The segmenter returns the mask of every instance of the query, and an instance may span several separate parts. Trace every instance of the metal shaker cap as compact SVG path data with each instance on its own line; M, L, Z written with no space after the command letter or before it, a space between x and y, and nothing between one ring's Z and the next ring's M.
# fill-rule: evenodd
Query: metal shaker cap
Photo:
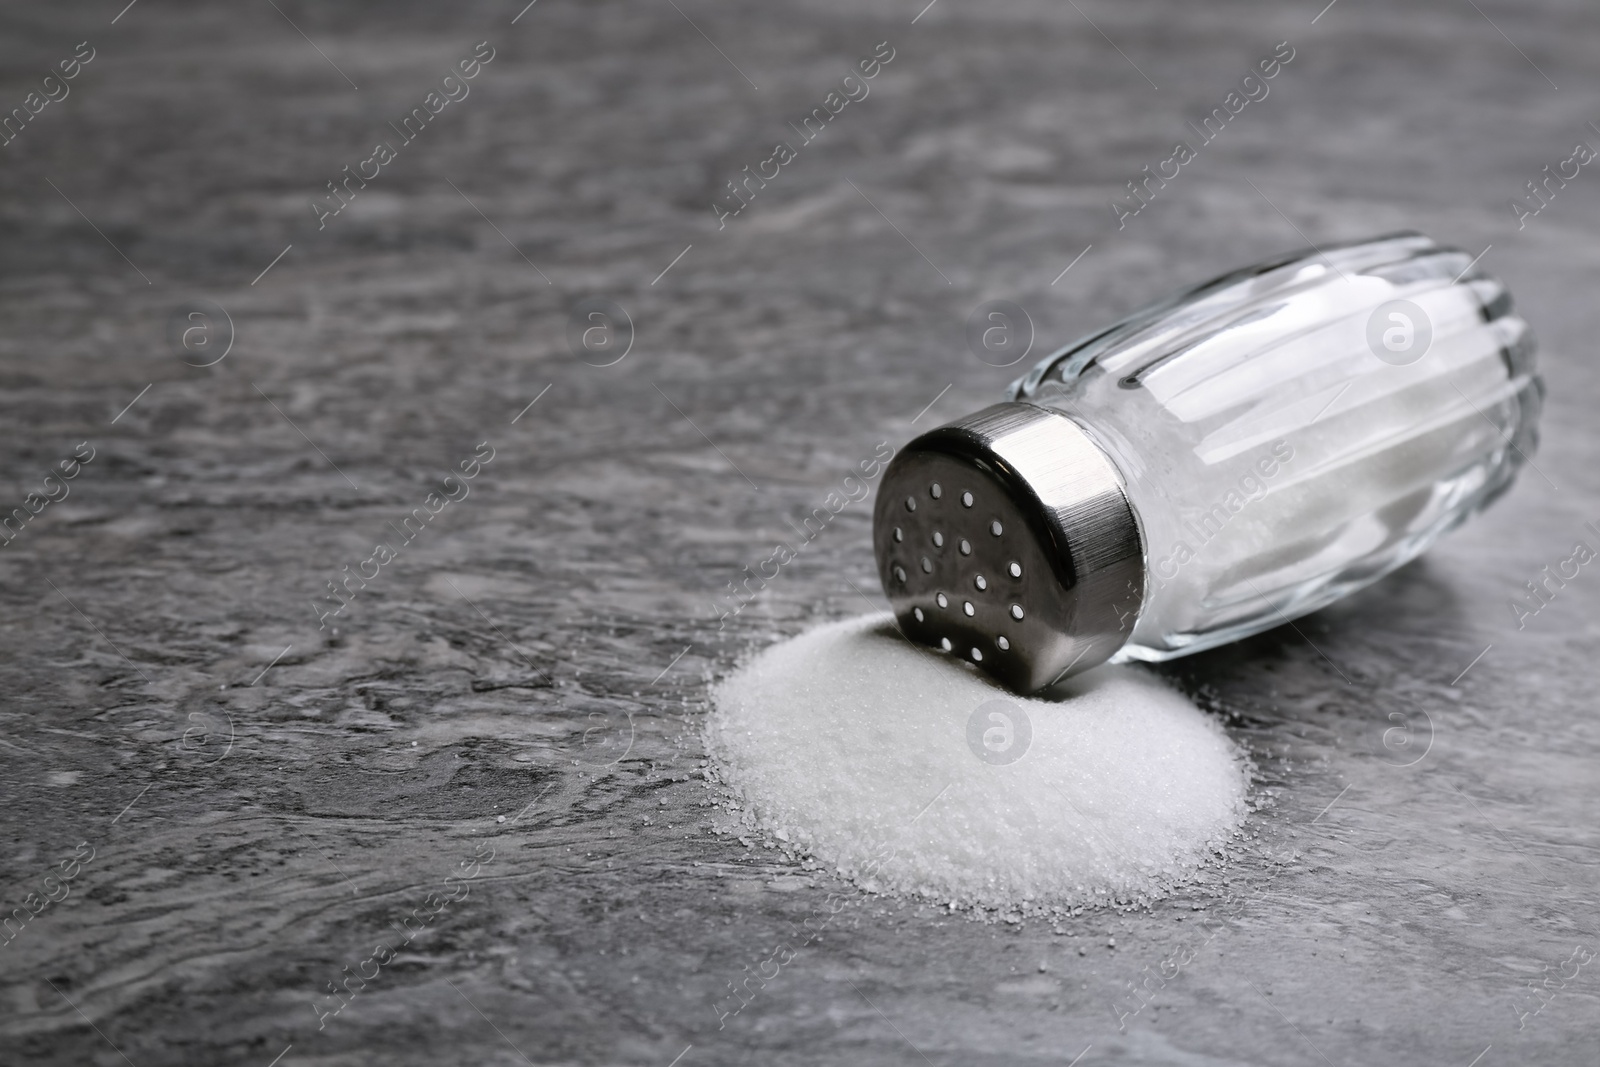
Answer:
M916 437L893 458L880 485L874 513L874 548L882 583L904 636L972 663L1015 691L1027 694L1106 661L1128 640L1145 596L1145 569L1142 536L1122 478L1110 458L1076 422L1062 414L1029 403L997 404Z

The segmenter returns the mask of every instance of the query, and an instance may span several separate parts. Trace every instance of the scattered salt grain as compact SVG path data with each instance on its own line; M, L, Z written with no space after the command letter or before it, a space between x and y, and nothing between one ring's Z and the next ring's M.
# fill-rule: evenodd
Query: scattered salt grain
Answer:
M886 614L829 624L768 648L715 688L708 742L725 782L741 797L745 827L831 865L866 888L989 908L1112 902L1157 896L1207 859L1236 831L1245 813L1246 777L1239 753L1217 725L1180 694L1140 667L1101 667L1072 679L1045 699L1012 695L962 663L905 642Z

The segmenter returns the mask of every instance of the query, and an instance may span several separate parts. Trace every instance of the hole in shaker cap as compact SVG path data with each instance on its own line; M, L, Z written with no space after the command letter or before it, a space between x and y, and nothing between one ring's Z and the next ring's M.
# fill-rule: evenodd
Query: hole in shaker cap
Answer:
M1014 561L1008 564L1008 571L1012 578L1020 578L1022 575L1022 568L1019 562Z
M940 644L943 650L947 652L952 651L952 643L948 637L941 638Z
M983 656L982 651L978 648L975 647L971 649L971 655L973 660L979 662L983 661Z
M916 502L914 498L908 497L905 503L906 510L913 513L916 509Z
M991 523L990 529L991 534L998 537L1002 535L1003 529L1001 522L996 520Z
M966 615L970 617L975 614L975 610L974 605L969 601L963 602L963 610Z
M974 577L974 586L980 591L986 590L987 586L986 580L981 574Z
M898 543L903 541L904 536L902 528L896 527L893 532L893 540Z
M997 647L1003 651L1009 650L1010 646L1010 642L1004 635L997 637L996 641Z
M903 567L897 566L894 569L894 574L898 582L902 584L905 583L907 577L906 572Z
M959 550L962 555L970 555L972 550L970 544L966 539L962 539L959 544Z
M933 566L931 560L924 556L921 561L921 566L924 573L931 573Z
M942 547L944 543L944 537L941 531L935 531L932 535L932 543L937 547Z
M1024 610L1021 605L1013 604L1010 608L1010 613L1013 618L1020 621L1024 618Z
M974 498L971 492L964 492L961 499L964 506L969 508L973 506L974 502Z
M941 609L948 607L948 601L945 595L941 592L936 595L936 602Z
M920 623L926 620L924 614L920 607L913 608L913 614L916 620Z
M942 498L942 488L939 483L935 482L930 485L929 493L932 498L936 500Z

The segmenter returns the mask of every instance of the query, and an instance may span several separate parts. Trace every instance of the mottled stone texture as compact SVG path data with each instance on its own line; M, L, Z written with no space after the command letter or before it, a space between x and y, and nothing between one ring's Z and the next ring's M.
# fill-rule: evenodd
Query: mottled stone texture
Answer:
M1506 201L1594 132L1597 13L1577 0L1386 3L1277 3L937 2L789 4L538 1L453 4L112 3L20 6L2 16L0 106L16 107L85 39L95 58L0 151L5 511L40 491L46 469L89 441L94 460L1 551L3 907L24 909L52 871L76 874L0 953L0 1060L7 1064L250 1064L420 1064L939 1064L1164 1064L1461 1064L1592 1063L1600 1008L1596 887L1595 621L1600 579L1586 569L1519 632L1507 601L1600 519L1593 360L1600 261L1594 178L1584 173L1520 230ZM748 647L878 605L864 504L845 509L750 607L718 628L715 599L876 447L992 400L1011 376L966 351L961 324L980 301L1010 298L1030 310L1042 350L1182 284L1274 252L1410 226L1486 256L1541 334L1550 395L1538 465L1496 509L1384 584L1299 624L1171 668L1254 756L1260 801L1241 856L1195 890L1142 910L991 924L869 897L800 862L715 832L699 734L706 686ZM870 88L720 231L710 205L722 183L759 161L882 40L896 51ZM1120 232L1109 202L1284 39L1295 58ZM486 39L495 58L323 231L308 205ZM322 630L313 603L486 440L494 459ZM589 367L568 350L568 311L586 296L616 301L637 331L621 363ZM195 298L225 307L236 337L220 364L187 367L169 346L168 318ZM720 1029L716 1006L801 926L844 902L825 930ZM328 985L359 973L342 1013Z

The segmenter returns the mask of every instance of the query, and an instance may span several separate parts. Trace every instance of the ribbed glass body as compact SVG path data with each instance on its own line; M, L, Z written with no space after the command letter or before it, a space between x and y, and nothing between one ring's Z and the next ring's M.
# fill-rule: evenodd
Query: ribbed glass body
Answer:
M1145 594L1130 639L1115 658L1161 660L1231 641L1319 608L1398 568L1505 489L1535 447L1542 386L1533 371L1534 340L1502 285L1470 265L1472 256L1415 234L1401 234L1265 263L1228 275L1138 312L1112 327L1049 356L1011 388L1010 398L1059 410L1083 426L1117 464L1140 523L1147 574Z

